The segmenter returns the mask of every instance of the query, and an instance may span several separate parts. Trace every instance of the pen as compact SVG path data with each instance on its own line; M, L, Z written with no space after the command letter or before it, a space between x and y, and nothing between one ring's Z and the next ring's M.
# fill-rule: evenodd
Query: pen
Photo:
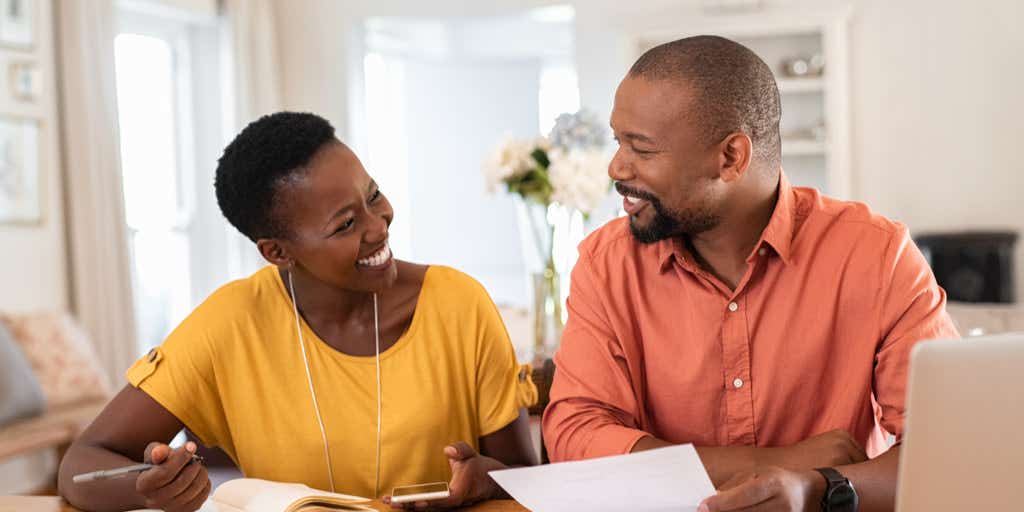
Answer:
M121 477L129 474L147 470L157 466L153 464L144 463L109 469L102 470L76 475L72 478L74 483L81 483ZM203 463L204 459L200 456L193 454L192 458L188 463L196 462Z

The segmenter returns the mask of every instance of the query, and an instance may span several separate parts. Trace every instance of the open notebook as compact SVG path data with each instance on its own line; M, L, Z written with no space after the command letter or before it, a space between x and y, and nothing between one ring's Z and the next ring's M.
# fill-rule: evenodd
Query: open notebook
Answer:
M345 511L373 511L378 510L369 506L370 500L361 497L316 490L301 484L276 482L258 479L241 478L222 483L199 511L202 512L322 512Z
M205 512L297 512L330 511L375 511L368 505L370 500L360 497L317 490L301 484L276 482L258 479L241 478L225 482L219 486L201 510Z

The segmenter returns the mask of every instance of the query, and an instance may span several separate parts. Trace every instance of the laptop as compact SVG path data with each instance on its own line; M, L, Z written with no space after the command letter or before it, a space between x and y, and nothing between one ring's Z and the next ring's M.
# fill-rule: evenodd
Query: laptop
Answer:
M1024 511L1024 397L1024 333L922 343L915 347L911 359L906 423L899 472L896 507L897 512L990 511Z

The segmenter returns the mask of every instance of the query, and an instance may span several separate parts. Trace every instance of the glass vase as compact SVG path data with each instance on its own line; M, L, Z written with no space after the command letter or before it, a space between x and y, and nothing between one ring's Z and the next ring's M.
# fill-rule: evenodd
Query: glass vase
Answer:
M532 273L533 295L533 358L534 366L539 368L545 359L551 358L559 343L564 326L562 312L562 307L560 289L560 276L551 264L542 272Z

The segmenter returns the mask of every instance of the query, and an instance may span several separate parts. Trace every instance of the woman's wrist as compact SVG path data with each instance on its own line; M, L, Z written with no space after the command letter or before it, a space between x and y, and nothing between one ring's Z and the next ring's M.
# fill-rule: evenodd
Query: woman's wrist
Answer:
M486 499L509 499L510 497L504 490L489 474L490 471L508 469L510 467L493 458L489 458L489 464L485 464L485 468L483 471L482 478L483 478L488 490L486 493L487 497Z

